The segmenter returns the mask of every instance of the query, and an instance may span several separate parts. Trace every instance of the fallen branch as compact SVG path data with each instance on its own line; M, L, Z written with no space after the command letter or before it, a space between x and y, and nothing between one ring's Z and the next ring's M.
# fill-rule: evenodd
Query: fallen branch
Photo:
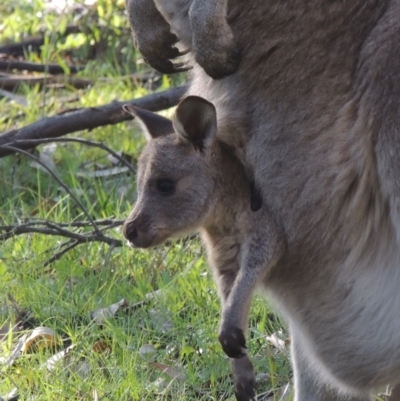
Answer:
M108 244L112 248L119 247L123 244L121 240L104 235L103 231L123 225L123 220L103 220L97 221L93 220L87 210L80 201L55 173L48 168L45 163L41 162L39 158L23 150L15 148L7 147L19 153L21 153L32 159L46 169L49 174L63 187L83 212L88 219L88 222L75 222L68 226L80 228L90 226L93 228L91 231L83 233L76 231L67 230L68 225L64 223L60 224L46 220L30 221L13 226L0 226L0 240L6 240L15 236L30 233L38 233L46 235L59 236L70 239L59 246L60 250L44 263L44 267L61 258L67 252L81 244L92 242L100 242Z
M83 139L79 138L53 138L49 139L29 140L21 141L17 140L6 146L12 146L17 148L20 143L24 144L29 143L34 147L38 146L38 145L46 143L63 142L72 142L79 143L93 147L97 147L106 151L114 157L121 163L127 167L135 176L136 174L136 168L123 157L102 143Z
M95 80L69 76L35 75L20 75L0 73L0 88L1 88L7 91L14 91L22 84L30 86L39 85L40 88L47 86L70 86L79 89L85 88L97 82L112 82L113 79L102 77L96 78ZM139 72L141 73L136 73L126 76L122 76L118 79L125 80L130 80L134 82L146 82L152 79L158 78L159 74L152 72Z
M39 85L39 87L43 87L45 85L68 85L75 88L80 89L85 88L93 84L93 80L67 76L47 76L43 75L39 76L31 75L22 75L0 74L0 87L5 90L12 91L22 84L32 86Z
M29 221L21 224L13 225L0 226L0 241L4 241L13 237L25 234L31 234L36 233L46 235L68 238L69 239L61 244L58 251L43 264L46 266L61 258L66 253L72 249L82 244L86 244L92 242L102 242L114 248L123 246L123 241L104 235L104 231L118 227L122 225L125 220L118 220L108 219L106 220L96 220L92 222L84 222L58 223L44 220L36 221ZM100 227L97 232L93 230L82 232L79 229L92 226L93 222L96 227ZM77 229L72 232L71 228Z
M0 60L0 70L7 71L16 70L20 71L39 72L44 72L50 74L66 74L67 72L72 73L76 73L80 71L84 70L85 66L68 66L69 71L65 71L63 67L57 64L42 64L23 61L11 60Z
M40 219L36 219L27 221L16 226L14 225L10 225L0 226L0 239L6 239L23 233L14 233L14 235L10 235L12 231L19 227L50 226L56 224L52 221ZM63 228L67 227L80 228L85 228L90 226L93 224L89 221L74 221L66 223L56 223L58 227ZM113 225L115 227L122 224L124 220L104 219L100 220L95 220L96 225L100 227ZM9 234L8 238L3 237ZM3 232L1 235L1 231Z
M41 220L43 221L30 221L16 225L12 225L0 226L0 242L19 235L31 233L36 233L54 236L60 236L76 240L81 243L92 242L101 242L120 247L122 244L120 240L104 236L100 231L97 233L93 231L84 234L66 229L66 227L79 228L89 227L93 224L89 222L75 222L81 224L55 223L56 222ZM116 220L108 219L95 221L96 226L102 225L101 230L106 230L118 227L123 224L124 220Z
M26 51L30 50L34 51L38 51L45 41L45 36L43 33L42 36L36 37L32 37L21 42L2 46L0 46L0 53L9 54L15 56L23 56ZM66 30L62 33L58 34L62 37L65 37L71 34L74 34L82 32L82 28L75 25L70 25L72 26L67 26Z
M151 94L145 97L124 102L120 101L115 101L103 106L80 109L63 114L45 118L25 127L19 128L0 135L0 158L15 153L17 149L29 149L38 146L31 143L30 140L35 140L59 137L71 133L83 130L96 128L107 125L114 124L132 119L132 116L125 112L122 108L123 105L128 103L151 111L157 111L166 109L175 106L184 94L187 88L185 85L180 87L172 88L160 93ZM11 149L6 145L11 145L15 149Z
M104 235L103 231L118 227L122 225L125 220L113 220L102 220L94 221L96 226L102 226L99 232L91 231L82 233L77 231L72 231L63 227L79 227L79 228L91 226L92 222L74 222L70 224L66 223L57 223L49 221L29 221L25 223L13 226L0 226L0 240L3 241L18 235L37 233L47 235L63 237L70 239L60 245L58 251L43 264L46 266L61 258L67 252L81 244L86 244L92 242L98 242L105 243L113 248L122 246L123 242L121 240Z

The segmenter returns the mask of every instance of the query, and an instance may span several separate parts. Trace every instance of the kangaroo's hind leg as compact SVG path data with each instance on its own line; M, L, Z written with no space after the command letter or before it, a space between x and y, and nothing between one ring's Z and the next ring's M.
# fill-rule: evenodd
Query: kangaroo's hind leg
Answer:
M321 377L321 374L316 371L315 367L313 367L306 349L302 346L301 341L297 335L293 332L291 333L292 341L292 361L294 372L295 396L294 401L372 401L372 398L368 394L350 395L325 383Z

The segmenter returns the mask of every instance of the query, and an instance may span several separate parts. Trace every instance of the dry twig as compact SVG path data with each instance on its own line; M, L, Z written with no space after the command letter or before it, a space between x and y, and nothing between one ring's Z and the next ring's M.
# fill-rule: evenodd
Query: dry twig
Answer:
M93 84L95 82L92 80L68 76L64 76L28 75L22 75L0 74L0 87L5 90L12 91L16 89L19 85L23 84L31 86L39 85L41 87L48 85L68 85L75 88L80 89L85 88Z
M69 194L86 216L89 221L77 221L69 223L58 223L42 219L27 221L23 223L15 225L6 225L0 226L0 241L9 239L16 236L24 234L35 233L54 236L60 236L69 239L60 245L58 251L44 263L44 267L59 259L66 253L81 244L92 242L100 242L108 244L112 248L119 247L123 244L121 240L107 236L102 232L121 226L124 220L115 220L111 219L99 220L93 220L87 210L79 200L53 171L47 166L37 157L23 150L10 146L3 146L7 149L11 149L32 159L43 167L64 189ZM56 142L75 142L87 145L101 148L109 153L130 169L131 172L135 174L135 168L126 160L107 146L101 143L75 138L59 138L55 139L46 139L34 141L30 141L34 147L41 143ZM93 230L81 232L81 228L92 227ZM18 144L17 140L14 144Z
M9 54L15 56L23 56L26 51L30 50L34 51L38 51L45 41L45 35L44 32L41 36L33 37L29 38L24 41L17 43L10 44L2 46L0 46L0 53ZM74 34L82 32L82 28L75 25L71 25L66 28L64 32L59 34L61 37L65 37L71 34Z
M61 66L57 64L42 64L23 61L15 60L0 60L0 70L7 71L18 70L18 71L41 72L51 74L64 74L66 73L65 69ZM84 70L85 66L68 66L69 73L76 73L80 71Z

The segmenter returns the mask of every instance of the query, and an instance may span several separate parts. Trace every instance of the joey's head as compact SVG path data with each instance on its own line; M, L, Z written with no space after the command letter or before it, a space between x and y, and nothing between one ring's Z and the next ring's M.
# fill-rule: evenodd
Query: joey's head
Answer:
M200 97L190 96L182 101L177 108L173 121L153 113L128 105L124 108L142 123L148 142L144 148L139 159L137 177L137 201L133 210L123 226L123 234L132 246L144 248L156 246L173 237L178 237L196 230L203 224L213 205L215 179L214 152L216 148L216 111L213 105Z

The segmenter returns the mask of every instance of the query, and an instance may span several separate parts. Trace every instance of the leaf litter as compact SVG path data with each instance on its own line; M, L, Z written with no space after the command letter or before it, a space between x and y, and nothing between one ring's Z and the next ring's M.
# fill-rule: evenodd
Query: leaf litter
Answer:
M51 372L61 365L69 374L78 375L84 379L88 377L92 369L91 365L88 360L80 355L74 355L74 350L79 344L72 344L59 351L63 344L72 343L70 338L61 339L61 335L51 328L44 326L39 326L32 328L24 326L24 319L31 314L18 305L12 297L10 301L17 316L14 321L9 317L0 329L0 342L10 341L13 346L9 356L0 359L0 369L4 371L13 366L17 360L25 355L37 353L41 351L54 352L39 368ZM91 321L101 327L108 319L115 318L119 313L130 314L142 307L152 300L161 296L162 292L158 290L145 295L145 300L134 304L123 299L106 307L100 308L89 313ZM181 369L165 364L156 362L158 351L153 345L148 344L143 346L137 351L140 357L157 371L159 371L170 379L167 383L164 378L159 377L157 387L166 389L174 382L186 382L187 374ZM165 333L174 328L170 312L163 310L152 309L148 311L154 327L158 331ZM96 354L107 354L112 352L111 342L106 339L99 339L92 345L92 351ZM0 401L10 401L17 400L20 396L17 389L14 389L7 394L0 397ZM110 375L109 369L99 360L99 364L105 375ZM93 390L93 396L98 397L97 390Z

